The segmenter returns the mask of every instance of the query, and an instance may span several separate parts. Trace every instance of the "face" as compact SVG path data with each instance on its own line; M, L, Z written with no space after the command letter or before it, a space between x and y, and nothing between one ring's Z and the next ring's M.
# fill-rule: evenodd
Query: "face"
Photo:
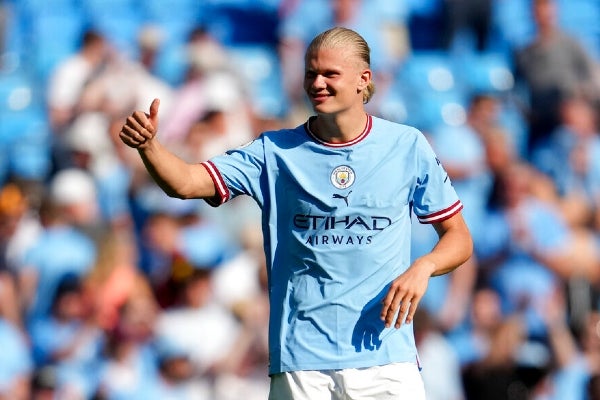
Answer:
M371 78L371 71L365 66L357 56L347 49L339 48L322 48L314 52L307 54L305 67L304 88L317 114L335 114L354 109L361 110L363 106L362 92L367 86Z

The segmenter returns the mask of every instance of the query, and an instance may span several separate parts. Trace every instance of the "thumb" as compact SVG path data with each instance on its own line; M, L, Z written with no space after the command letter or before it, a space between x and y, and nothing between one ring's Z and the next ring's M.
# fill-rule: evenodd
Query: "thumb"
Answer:
M156 98L152 101L152 102L150 106L149 113L149 117L150 121L155 128L158 126L158 111L160 103L160 99Z

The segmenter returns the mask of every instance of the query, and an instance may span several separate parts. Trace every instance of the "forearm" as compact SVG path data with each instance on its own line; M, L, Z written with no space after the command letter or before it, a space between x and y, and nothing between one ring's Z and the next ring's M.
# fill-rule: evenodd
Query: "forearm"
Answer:
M215 196L215 191L214 186L210 177L204 167L198 164L189 164L172 153L156 140L151 140L148 145L138 149L138 151L146 169L150 175L162 190L167 194L172 197L185 199L190 198L205 198Z
M439 236L439 240L430 253L429 253L420 258L422 262L427 262L431 271L431 276L436 276L449 273L464 263L471 257L473 250L473 245L471 236L467 226L464 222L462 215L458 214L450 219L434 226Z

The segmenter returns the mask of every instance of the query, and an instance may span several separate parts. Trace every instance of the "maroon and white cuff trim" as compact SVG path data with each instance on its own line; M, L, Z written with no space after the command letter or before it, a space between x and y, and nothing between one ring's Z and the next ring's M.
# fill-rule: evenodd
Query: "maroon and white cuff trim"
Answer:
M206 169L210 176L213 181L216 191L215 197L211 198L206 198L205 201L210 205L215 207L220 205L224 203L230 199L230 193L228 188L225 183L225 182L220 173L214 164L210 161L200 163Z
M463 205L459 199L454 204L447 208L428 215L422 216L418 216L419 223L431 223L440 222L445 220L453 216L459 212L463 209Z

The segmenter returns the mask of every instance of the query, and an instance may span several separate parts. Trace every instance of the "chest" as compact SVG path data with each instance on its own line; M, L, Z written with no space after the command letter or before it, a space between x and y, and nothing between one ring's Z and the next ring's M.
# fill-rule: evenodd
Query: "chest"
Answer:
M273 178L278 195L286 199L284 208L295 214L309 214L319 211L330 214L345 215L368 210L369 215L379 211L384 215L392 214L394 210L409 203L416 180L414 161L401 151L395 150L385 146L362 146L357 148L328 150L295 149L274 160L276 173Z

